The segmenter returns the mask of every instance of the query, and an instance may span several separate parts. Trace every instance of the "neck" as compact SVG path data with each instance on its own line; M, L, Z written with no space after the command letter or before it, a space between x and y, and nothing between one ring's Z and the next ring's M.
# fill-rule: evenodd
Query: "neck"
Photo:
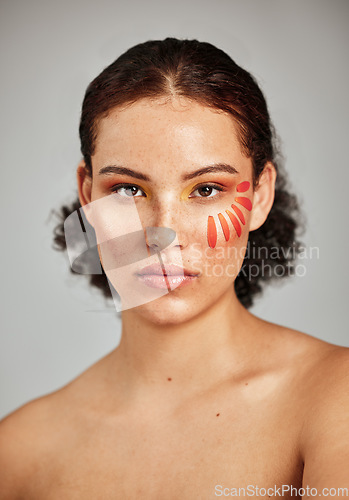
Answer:
M118 383L123 389L128 398L146 400L165 400L170 404L198 392L207 390L232 375L242 370L251 354L251 334L255 329L251 327L256 318L242 306L234 294L230 291L208 309L184 322L170 323L164 320L155 322L145 318L137 308L124 311L122 315L122 336L120 344L114 352L114 363L116 360Z

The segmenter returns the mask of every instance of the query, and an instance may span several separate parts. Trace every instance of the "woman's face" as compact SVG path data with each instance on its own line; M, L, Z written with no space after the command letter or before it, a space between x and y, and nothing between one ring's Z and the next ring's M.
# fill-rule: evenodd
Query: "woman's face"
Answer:
M154 100L144 99L126 107L113 110L100 122L92 163L93 171L92 182L85 176L81 190L84 201L100 203L100 217L95 217L93 224L100 244L121 234L142 235L143 243L148 250L152 245L144 229L157 227L168 228L168 234L175 234L176 238L160 254L162 263L179 265L195 276L187 280L180 286L156 288L160 283L134 273L152 263L159 263L159 254L154 253L143 261L134 259L132 265L106 270L105 265L109 250L106 245L104 255L99 246L101 260L110 281L121 296L126 288L128 295L133 286L135 296L139 291L150 299L137 306L135 312L155 322L180 323L206 310L224 296L233 297L235 280L243 261L254 209L245 202L239 203L236 198L253 201L252 161L242 153L235 124L232 116L184 98L176 98L171 100L159 99ZM130 238L130 245L124 237L119 257L132 254L135 249L135 239ZM121 173L115 167L129 168L129 173Z

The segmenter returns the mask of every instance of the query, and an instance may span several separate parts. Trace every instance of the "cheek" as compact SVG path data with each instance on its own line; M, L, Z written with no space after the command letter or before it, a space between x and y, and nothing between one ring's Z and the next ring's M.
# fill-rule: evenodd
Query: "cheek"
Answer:
M208 246L212 249L216 247L218 241L222 242L222 238L224 238L225 242L229 242L231 239L240 238L243 232L243 228L246 224L247 215L252 209L252 203L250 199L247 195L241 196L239 195L234 197L234 202L228 207L214 215L209 215L207 219L207 225L206 229ZM238 193L247 192L250 188L250 184L247 180L238 185L236 189Z
M149 250L146 245L143 228L140 221L135 203L121 203L115 195L110 195L98 199L89 204L90 219L94 229L98 246L99 256L105 271L117 269L127 265L134 264L143 259L149 257Z
M247 193L250 189L250 183L246 181L239 184L236 189L237 193L233 194L230 204L221 207L207 210L211 213L205 214L202 219L200 225L193 234L193 239L198 243L195 263L197 269L201 266L201 271L207 276L221 278L224 276L230 280L236 277L240 269L244 259L249 232L249 219L252 206L250 198L252 191Z
M244 259L249 234L247 229L242 231L241 236L238 236L231 222L229 241L225 241L225 236L220 234L215 248L210 248L207 242L205 233L201 238L200 245L194 246L191 255L191 267L194 271L199 272L204 276L210 280L211 286L218 286L218 288L224 287L230 285L236 278L241 268Z

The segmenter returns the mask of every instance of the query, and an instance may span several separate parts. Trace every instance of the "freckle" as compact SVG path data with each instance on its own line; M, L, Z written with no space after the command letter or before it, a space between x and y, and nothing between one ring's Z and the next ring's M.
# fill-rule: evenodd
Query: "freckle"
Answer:
M220 414L221 413L217 413L216 416L218 417Z
M170 381L173 379L169 377L167 380Z
M247 386L248 384L246 381L245 385Z

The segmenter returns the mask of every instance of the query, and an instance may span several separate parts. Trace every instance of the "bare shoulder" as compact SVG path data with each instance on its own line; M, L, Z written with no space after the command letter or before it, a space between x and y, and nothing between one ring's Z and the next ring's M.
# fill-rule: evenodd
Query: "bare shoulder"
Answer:
M348 397L349 387L349 348L327 342L308 334L289 328L260 320L260 326L266 339L264 349L268 356L268 360L272 358L277 368L289 374L288 381L294 384L300 397L304 400L303 404L309 407L311 413L315 407L325 406L328 402L341 401Z
M52 401L56 398L53 396L45 396L36 399L25 404L5 417L0 422L0 500L11 500L22 498L27 491L27 484L33 476L44 456L42 453L51 437L49 430L50 415L52 412Z
M309 426L304 425L305 430L315 429L317 424L324 425L329 422L332 418L340 418L342 414L347 420L349 413L349 348L325 342L318 339L313 339L310 337L307 341L305 346L303 359L304 365L304 374L303 378L304 394L307 398L308 418Z
M41 478L55 473L54 469L60 459L64 454L69 443L73 443L79 434L86 408L92 394L100 394L102 383L103 367L109 356L109 354L89 367L69 383L57 390L28 402L9 414L0 421L0 500L14 500L22 498L31 498L28 492L32 487L34 477L37 483Z
M333 447L345 446L349 451L349 348L329 343L307 334L294 330L276 325L269 324L274 331L271 335L273 341L277 338L275 351L285 369L290 375L288 379L288 387L294 387L293 397L297 400L299 414L303 419L302 432L302 439L304 455L308 453L314 454L314 448L320 452L320 447L332 443Z
M285 347L289 349L290 358L294 360L295 366L302 365L305 378L304 383L308 383L315 398L318 390L322 391L335 385L339 388L342 386L344 379L348 380L349 362L349 348L331 343L302 332L288 328L280 327L282 330L282 341Z
M331 373L333 368L337 372L348 372L349 348L331 343L320 339L312 335L290 328L260 320L261 327L268 333L267 337L267 343L272 343L275 347L275 353L279 358L290 362L295 366L302 365L305 372L308 368L312 371L311 380L315 382L318 376L319 378L318 382L322 381L324 383L328 382L323 376L323 370L329 370Z
M68 443L72 441L76 430L76 414L80 404L79 398L83 392L84 382L79 381L87 379L90 368L75 379L58 390L40 397L28 402L9 414L0 421L0 500L13 500L25 498L35 498L36 494L31 492L34 484L39 482L42 478L52 473L62 450L62 443ZM41 487L37 483L36 487Z
M299 332L287 332L286 337L290 335L294 337L294 364L295 368L294 377L299 380L297 384L298 410L302 420L301 432L299 438L300 451L304 465L303 484L315 486L318 490L332 486L342 487L347 485L347 471L349 460L349 348L328 343Z

